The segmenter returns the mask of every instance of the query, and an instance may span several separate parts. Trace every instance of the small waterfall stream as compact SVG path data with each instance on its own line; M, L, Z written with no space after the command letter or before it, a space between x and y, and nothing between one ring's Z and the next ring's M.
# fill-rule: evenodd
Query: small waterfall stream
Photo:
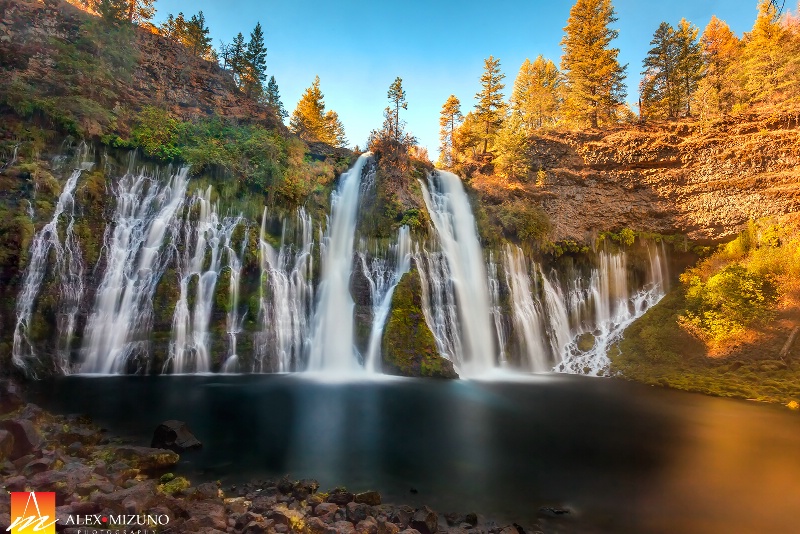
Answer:
M189 208L189 214L184 224L184 245L179 267L180 275L180 297L174 313L169 359L174 373L207 372L211 371L211 359L208 330L214 301L214 293L222 266L224 243L230 242L233 231L241 221L241 217L219 219L217 204L211 202L212 189L210 185L202 194L196 194ZM190 285L195 282L193 304L190 309L189 299ZM192 220L191 213L196 210L198 214L197 221ZM194 253L189 256L193 246Z
M72 338L75 331L77 315L84 293L82 260L80 246L73 232L75 220L75 190L82 172L92 168L93 163L87 161L88 147L83 144L78 147L75 167L67 179L58 198L51 220L35 234L29 252L29 260L21 290L17 298L16 309L16 323L13 336L12 361L21 368L28 368L28 361L36 358L34 348L28 335L35 303L48 270L48 259L52 251L55 256L55 265L51 275L59 281L59 313L57 317L59 361L58 366L62 372L69 372L69 355ZM62 215L68 217L61 241L58 228ZM28 214L33 217L32 207Z

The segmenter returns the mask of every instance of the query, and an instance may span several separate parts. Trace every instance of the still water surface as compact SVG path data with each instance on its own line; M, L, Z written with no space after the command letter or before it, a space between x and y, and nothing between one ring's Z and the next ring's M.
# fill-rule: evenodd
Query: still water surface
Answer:
M196 479L221 479L225 484L280 475L317 478L325 489L342 484L353 490L378 489L388 503L427 504L439 511L476 512L498 520L532 524L538 520L554 532L800 533L800 416L784 408L673 391L617 380L546 374L524 380L489 381L441 381L406 379L329 382L294 375L240 376L120 377L67 377L39 385L34 401L62 413L84 412L110 430L147 444L155 426L165 419L183 419L205 446L200 452L183 454L180 470ZM567 518L544 518L541 507L565 507L573 511Z

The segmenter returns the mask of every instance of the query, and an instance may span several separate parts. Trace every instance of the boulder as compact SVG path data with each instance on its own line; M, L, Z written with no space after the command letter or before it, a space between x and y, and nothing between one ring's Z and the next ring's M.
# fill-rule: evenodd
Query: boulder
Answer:
M381 496L379 492L375 491L366 491L355 495L355 502L365 504L371 506L377 506L381 504Z
M361 503L353 502L347 503L346 508L346 516L347 520L355 524L367 518L368 514L368 505Z
M378 534L378 524L375 518L371 517L367 517L356 524L355 529L357 534Z
M336 529L332 525L328 524L323 521L318 517L313 517L305 521L306 529L309 534L337 534Z
M354 501L354 494L341 489L336 489L331 492L327 498L327 502L336 504L340 506L343 506L350 502Z
M355 530L354 526L351 522L347 521L338 521L333 524L333 527L338 534L355 534Z
M434 337L425 320L422 310L420 275L416 268L404 274L395 289L392 299L390 315L385 328L382 341L383 369L385 373L404 376L442 378L453 379L458 377L451 362L439 355Z
M191 432L185 422L176 420L163 421L155 430L151 443L151 448L166 449L179 453L191 450L201 449L202 444Z
M416 510L411 521L411 527L423 534L435 534L438 529L438 515L425 505L423 508Z
M378 519L377 524L377 534L398 534L400 530L400 527L382 517Z
M12 461L32 453L41 446L42 440L41 436L33 423L24 419L12 419L10 420L0 421L0 429L9 432L13 437L13 449L8 457Z

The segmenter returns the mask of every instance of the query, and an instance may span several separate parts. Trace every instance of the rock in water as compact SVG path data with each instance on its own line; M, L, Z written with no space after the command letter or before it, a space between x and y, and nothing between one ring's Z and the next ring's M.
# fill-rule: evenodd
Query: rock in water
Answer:
M421 293L421 283L418 271L415 268L403 275L393 294L390 316L384 331L382 343L383 367L385 373L404 376L444 378L458 378L451 361L438 355L435 339L425 320L422 310Z
M178 453L201 448L202 444L191 432L185 422L176 420L163 421L155 430L151 444L151 448L166 449L171 450Z

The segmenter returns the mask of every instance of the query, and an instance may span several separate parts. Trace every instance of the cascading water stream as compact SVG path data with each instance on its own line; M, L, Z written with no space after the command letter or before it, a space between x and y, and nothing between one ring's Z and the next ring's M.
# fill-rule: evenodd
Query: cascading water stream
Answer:
M380 264L379 268L368 269L365 255L360 257L365 275L370 282L373 307L373 319L365 362L365 369L369 372L378 374L381 370L381 344L383 332L391 307L392 298L396 287L401 277L410 270L411 258L411 238L408 226L402 226L398 232L398 239L395 248L394 268L387 277L387 271L383 259L375 258L372 262Z
M33 312L44 278L48 271L48 260L51 250L55 255L55 268L53 274L59 280L59 311L57 319L59 360L58 365L62 372L68 372L70 345L75 330L77 314L84 294L83 277L83 264L80 247L73 231L75 219L75 188L83 170L91 169L93 164L87 161L88 148L83 143L78 149L77 166L66 181L57 201L53 216L50 221L34 236L29 253L30 260L26 269L23 285L17 299L15 331L13 335L12 358L13 363L23 369L28 369L28 361L35 358L34 348L28 337ZM58 223L65 213L69 218L64 233L63 243L59 238Z
M488 284L490 296L491 308L491 313L494 323L499 349L498 359L501 366L507 365L505 349L506 345L506 336L500 303L500 284L498 278L497 265L494 259L494 253L490 251L488 269L489 273Z
M233 234L229 235L223 245L228 258L229 274L229 307L226 317L226 331L228 338L228 353L222 368L223 372L234 372L238 370L238 362L237 339L243 328L243 323L246 313L240 316L239 303L240 297L242 268L245 249L248 242L249 228L245 231L239 252L235 251L232 241Z
M544 344L545 338L542 329L542 314L534 299L530 283L530 277L526 261L522 250L516 246L506 245L505 252L506 282L510 289L512 305L512 312L513 320L523 354L526 358L528 367L535 372L541 372L549 370L552 366L549 360L549 354Z
M211 368L211 359L209 343L209 326L217 281L222 267L223 243L229 242L236 227L241 221L241 217L219 219L217 205L211 202L212 189L210 185L204 193L195 195L189 209L189 213L184 224L184 253L179 261L180 281L180 297L174 311L170 355L165 368L171 364L173 373L209 372ZM190 284L196 280L193 304L190 310L189 301ZM195 210L199 213L196 222L191 217ZM195 252L190 256L191 244Z
M331 373L346 373L360 368L354 344L354 329L353 318L354 302L350 293L350 279L353 261L355 232L362 170L372 154L366 153L361 155L353 167L341 176L338 190L332 196L332 213L324 241L324 251L322 259L322 275L319 287L319 299L314 317L312 339L308 367L309 371L325 371Z
M495 367L495 349L493 341L487 272L483 254L478 238L476 224L466 193L459 177L446 171L438 171L429 177L428 186L421 182L424 200L449 268L452 284L448 286L455 292L462 342L461 350L456 346L453 361L461 376L473 377L483 375ZM434 323L432 330L440 326Z
M186 194L188 168L184 168L167 179L162 179L159 175L149 176L143 171L136 173L130 170L119 180L115 191L116 209L112 223L106 230L105 242L106 270L97 291L94 308L86 327L84 346L84 359L80 369L84 373L124 373L132 357L139 355L145 356L152 319L153 294L166 266L170 252L164 252L165 234L173 245L178 238L179 224L175 214L180 213Z
M266 241L267 210L263 213L260 240L260 256L262 279L259 311L261 330L256 337L256 363L259 371L287 372L301 370L307 350L307 342L314 296L312 280L313 264L313 226L311 218L301 207L297 212L294 236L299 243L299 249L286 241L286 220L283 224L281 244L277 250Z

